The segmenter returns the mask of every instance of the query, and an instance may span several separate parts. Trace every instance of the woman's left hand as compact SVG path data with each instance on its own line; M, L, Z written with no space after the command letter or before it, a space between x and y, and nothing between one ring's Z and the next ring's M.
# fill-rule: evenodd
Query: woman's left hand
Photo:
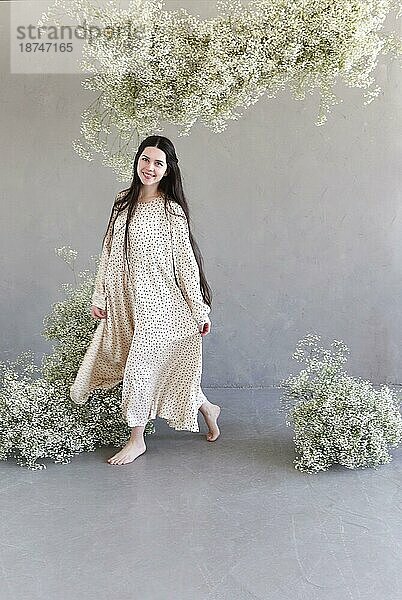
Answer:
M207 323L204 323L201 329L199 329L200 332L202 336L203 336L207 335L210 331L210 323L206 322Z

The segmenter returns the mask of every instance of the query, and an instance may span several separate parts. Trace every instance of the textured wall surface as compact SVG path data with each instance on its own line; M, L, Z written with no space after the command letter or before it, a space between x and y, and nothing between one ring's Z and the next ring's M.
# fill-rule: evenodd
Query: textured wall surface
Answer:
M204 386L271 386L299 367L290 357L298 340L313 329L322 335L325 343L342 338L352 351L347 367L353 373L379 383L402 383L402 324L401 93L402 75L397 63L381 56L377 73L384 93L366 108L360 90L336 88L344 101L334 109L326 125L314 126L319 95L310 96L305 102L292 100L288 91L273 99L263 98L239 120L230 123L226 131L217 135L198 124L188 137L179 137L173 126L164 131L176 145L191 212L194 233L204 256L205 271L214 293L211 334L204 339ZM23 350L33 349L38 359L51 348L41 336L43 318L52 303L62 298L61 283L74 281L67 265L55 256L54 249L69 244L79 251L79 270L91 266L90 256L98 254L115 192L124 187L98 159L91 164L79 158L71 148L71 140L79 136L81 110L90 103L91 95L80 86L80 76L58 74L9 74L9 5L0 3L1 38L0 113L2 138L1 157L1 359L14 358ZM166 8L184 7L203 18L215 15L215 2L183 1L166 2Z

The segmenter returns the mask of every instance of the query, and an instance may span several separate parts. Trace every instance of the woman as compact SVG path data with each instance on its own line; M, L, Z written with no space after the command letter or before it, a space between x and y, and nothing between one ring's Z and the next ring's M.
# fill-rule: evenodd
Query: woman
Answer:
M215 441L220 433L217 423L221 408L207 400L200 386L202 370L202 337L210 332L211 292L203 271L201 254L190 230L188 206L184 194L178 161L172 141L162 136L149 136L139 146L134 162L134 176L130 187L117 195L113 206L103 244L101 259L95 282L91 313L93 317L101 319L87 350L70 391L71 398L78 404L84 403L95 388L110 388L122 381L122 413L132 431L125 447L107 461L111 464L127 464L146 451L143 433L148 420L159 416L167 420L168 425L178 430L199 431L197 419L198 409L203 414L208 428L207 441Z

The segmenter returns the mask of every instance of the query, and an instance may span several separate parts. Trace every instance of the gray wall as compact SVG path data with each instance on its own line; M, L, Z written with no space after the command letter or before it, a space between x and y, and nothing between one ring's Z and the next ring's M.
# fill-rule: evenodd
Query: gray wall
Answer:
M176 145L192 215L194 233L202 251L206 272L214 293L211 334L204 338L203 386L270 386L299 367L290 357L298 340L312 329L322 334L325 342L342 338L352 351L347 366L354 375L371 379L375 383L402 383L402 305L401 114L401 72L396 62L380 57L377 78L384 94L365 108L360 90L336 89L345 102L335 107L326 125L317 128L314 123L318 102L317 94L302 102L292 100L288 91L273 99L263 98L219 135L197 125L189 137L179 137L172 126L164 131ZM114 194L123 187L110 169L81 160L71 148L71 139L79 136L80 114L90 97L76 75L9 75L9 6L1 2L1 83L0 88L2 145L1 166L2 224L1 239L1 359L14 358L23 350L34 349L37 359L51 347L41 336L43 318L52 303L62 298L61 283L73 280L67 267L54 253L54 248L70 244L80 252L79 270L89 266L89 257L98 253ZM214 15L215 2L166 1L166 8L184 7L202 17Z

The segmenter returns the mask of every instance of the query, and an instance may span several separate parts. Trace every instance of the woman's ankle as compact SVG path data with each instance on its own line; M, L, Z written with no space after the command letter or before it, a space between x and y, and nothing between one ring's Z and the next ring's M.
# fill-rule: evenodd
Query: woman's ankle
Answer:
M144 435L145 426L134 426L131 431L130 439L129 441L134 444L145 444Z
M201 406L200 405L199 409L202 414L207 414L211 412L211 410L215 405L210 402L209 400L205 400Z

